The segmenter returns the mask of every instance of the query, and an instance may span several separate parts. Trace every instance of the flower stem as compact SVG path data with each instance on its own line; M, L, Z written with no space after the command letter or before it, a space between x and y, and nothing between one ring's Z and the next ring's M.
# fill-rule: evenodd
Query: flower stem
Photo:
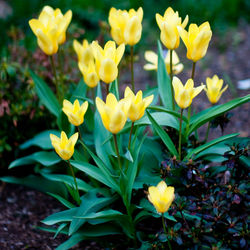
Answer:
M109 92L109 84L104 83L106 84L106 96L108 96Z
M71 172L72 176L74 180L75 186L76 189L75 189L77 192L77 200L76 200L79 205L80 203L80 197L77 183L75 175L73 169L72 164L71 166L69 159L68 162Z
M172 248L169 240L167 234L165 222L164 215L164 213L162 213L162 223L164 231L164 232L166 235L169 249L172 250Z
M130 50L131 62L131 81L132 89L133 93L135 91L134 76L134 47L132 46L130 46Z
M116 134L113 134L114 142L117 155L119 167L121 171L122 170L120 157L118 145L117 141L117 137Z
M182 123L183 109L181 109L180 123L179 126L179 158L181 161L181 145L182 131Z
M61 97L60 93L59 84L56 71L54 60L53 55L52 55L50 56L49 57L50 61L54 77L55 81L56 90L56 94L59 101L61 104Z
M192 78L194 80L195 71L196 63L197 62L193 62L192 69L191 79Z
M210 129L211 123L209 121L208 124L205 138L205 143L207 141Z
M130 149L130 147L132 135L133 131L134 123L133 121L131 127L130 132L128 146L129 151Z
M172 101L172 107L174 111L175 109L174 94L173 85L172 81L173 83L173 50L170 50L170 77L171 85Z

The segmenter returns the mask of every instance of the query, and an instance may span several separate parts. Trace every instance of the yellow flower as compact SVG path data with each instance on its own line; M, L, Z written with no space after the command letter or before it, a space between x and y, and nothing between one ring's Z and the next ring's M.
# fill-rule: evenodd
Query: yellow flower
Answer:
M68 118L69 122L76 126L80 126L84 121L84 116L87 110L88 106L88 102L86 100L80 107L79 101L77 100L75 100L73 104L69 101L65 99L64 99L63 103L63 107L62 109Z
M188 31L184 30L184 28L179 26L178 30L183 41L187 49L187 58L193 61L194 62L196 62L205 56L210 41L212 36L212 32L210 28L210 26L208 22L204 22L204 23L199 26L199 27L195 24L190 24Z
M217 75L214 75L213 78L206 77L206 86L204 90L205 90L208 98L211 103L214 104L218 102L222 94L228 87L228 85L226 85L222 90L223 83L223 79L219 79Z
M67 136L63 130L61 133L61 137L59 138L55 135L54 134L50 134L50 137L52 145L55 149L56 153L63 159L65 160L69 160L72 156L74 153L74 147L77 141L78 137L78 133L73 134L68 140Z
M179 15L178 11L174 12L174 10L170 7L165 11L164 16L162 16L157 13L156 16L156 20L159 27L161 31L161 33L160 37L162 42L168 49L173 50L179 47L180 39L177 27L180 26L184 28L185 28L188 22L188 14L185 18L183 22L182 21L181 17L179 17Z
M149 106L152 101L153 101L154 95L149 96L143 99L142 96L142 92L141 90L137 92L136 96L129 87L126 87L124 95L124 99L129 101L127 103L128 111L127 115L129 119L133 122L140 119L144 114L145 113L145 109Z
M109 131L114 134L117 134L124 126L126 122L127 118L127 110L126 103L123 99L119 101L117 101L116 97L111 93L109 93L106 99L106 103L104 103L98 96L96 99L96 104L98 111L100 114L104 127Z
M98 74L97 74L95 65L93 60L89 62L88 66L85 66L84 63L79 62L78 65L79 68L84 77L84 82L91 88L92 88L96 87L99 81L99 79Z
M118 65L124 53L125 48L125 44L121 44L117 49L114 41L109 41L105 44L104 49L99 45L97 41L93 41L92 44L91 44L95 59L97 72L101 80L108 84L112 82L117 78L118 72Z
M141 38L142 28L143 10L140 6L136 12L134 9L130 9L129 11L123 10L118 9L118 10L112 7L110 10L109 15L109 23L111 27L111 35L115 42L119 45L123 43L132 46L139 42L140 38Z
M180 79L176 77L173 77L173 86L175 94L175 100L179 107L183 109L184 109L190 106L194 97L195 97L203 90L205 86L201 86L194 88L194 83L192 79L189 79L186 83L184 87L180 80Z
M173 201L175 197L174 191L174 187L170 186L168 187L164 181L160 181L157 186L150 186L148 190L149 193L148 196L149 201L153 204L156 209L158 213L165 213L169 208Z
M144 57L145 55L145 59L150 63L147 63L144 67L145 70L157 70L158 64L158 56L155 52L151 51L146 51ZM174 50L172 59L173 65L173 73L174 75L178 74L182 71L184 67L182 63L180 63L179 58L176 52ZM170 52L168 49L168 52L167 52L164 60L165 62L167 73L170 74Z
M72 11L70 10L63 16L60 9L53 10L50 6L45 6L40 14L38 19L32 19L28 22L33 32L37 37L38 45L47 55L51 55L57 53L58 45L64 43L66 38L66 30L71 20L72 16Z
M86 39L84 39L82 45L76 40L73 41L73 45L74 49L77 54L78 58L78 62L83 64L86 67L90 62L94 60L94 58L91 46L90 45Z

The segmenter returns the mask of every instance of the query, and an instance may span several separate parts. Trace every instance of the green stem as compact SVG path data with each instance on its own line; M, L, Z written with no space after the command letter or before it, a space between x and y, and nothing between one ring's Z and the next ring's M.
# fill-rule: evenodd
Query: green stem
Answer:
M72 176L74 180L75 186L77 193L77 203L80 204L80 197L77 183L75 175L73 169L72 164L71 166L69 159L68 162L71 172Z
M169 240L168 237L166 229L165 221L164 217L164 213L162 213L162 223L164 231L164 232L166 235L169 249L172 250L172 248Z
M191 79L192 78L194 80L195 71L196 63L197 62L193 62L192 69Z
M95 105L95 87L93 88L91 88L91 92L94 105Z
M119 167L122 172L122 170L121 163L119 151L117 140L117 138L116 134L113 134L114 142L117 155Z
M50 56L49 57L50 61L54 77L55 81L56 90L56 94L59 101L61 104L61 97L60 93L59 84L56 71L54 60L53 55L52 55Z
M174 111L175 109L174 95L173 82L172 84L173 80L173 50L170 50L170 77L171 85L172 101L172 105Z
M133 121L131 127L130 132L128 146L129 151L130 149L130 147L132 135L134 124L134 123Z
M182 131L182 123L183 109L181 109L180 123L179 126L179 158L181 161L181 145Z
M209 121L208 124L205 138L205 143L207 141L210 129L211 123Z
M130 46L130 50L131 62L131 81L132 89L133 93L135 91L134 76L134 47L132 46Z
M109 84L104 83L106 84L106 98L108 96L109 92Z

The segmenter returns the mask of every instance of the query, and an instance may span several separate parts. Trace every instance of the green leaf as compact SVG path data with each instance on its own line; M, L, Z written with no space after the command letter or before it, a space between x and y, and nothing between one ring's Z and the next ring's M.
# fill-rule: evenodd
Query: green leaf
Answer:
M46 130L36 135L36 136L22 144L20 146L21 149L26 149L32 146L36 146L46 150L47 149L52 149L53 147L51 143L50 136L50 134L53 134L59 137L60 137L60 132L56 130Z
M196 130L196 129L200 127L204 124L218 116L223 114L240 105L250 101L250 95L248 95L243 97L237 98L228 102L224 104L214 106L199 113L191 117L190 124L191 125L189 130L188 133L189 134Z
M51 90L45 82L33 72L34 71L29 70L31 76L34 82L37 95L38 95L42 103L47 107L49 111L57 117L58 117L60 112L61 108L57 99L53 92Z
M188 160L189 159L194 155L196 155L206 149L213 146L214 145L231 138L235 137L239 135L239 133L233 133L235 134L226 135L213 140L209 142L194 149L188 153L188 154L184 159Z
M68 119L68 118L62 110L59 113L59 114L57 118L57 124L60 131L63 131L68 135L72 134L74 131L74 125L69 122Z
M63 230L67 225L67 223L62 223L57 229L57 230L53 238L55 239L59 233L63 231Z
M75 206L70 202L59 195L48 192L46 193L48 194L56 199L60 202L65 206L68 208L74 208Z
M118 220L120 216L124 216L125 215L120 212L116 210L110 209L109 210L105 210L100 212L96 212L95 214L95 212L89 213L83 216L77 217L78 218L89 220L94 219L101 219L110 220L108 221L113 220Z
M36 163L39 163L44 166L50 166L55 164L61 161L61 158L54 152L39 151L28 156L27 156L17 159L14 161L9 165L9 169L19 166L28 165Z
M9 176L1 177L0 180L1 180L8 183L23 185L28 187L33 188L42 192L46 193L50 192L51 193L60 195L62 197L67 198L67 191L64 184L59 183L55 185L55 183L56 182L45 179L44 178L39 176L30 175L22 178L20 178Z
M40 173L47 179L53 181L65 183L71 186L75 187L74 180L72 176L65 175L61 174L54 174ZM81 190L85 192L87 192L93 189L94 188L82 180L77 178L76 179L79 190Z
M149 119L151 122L153 127L168 149L173 156L177 156L178 159L178 153L172 141L168 135L158 124L150 114L147 110L147 114L149 118Z
M110 84L109 89L109 90L111 94L112 92L119 101L119 92L118 83L117 79L115 80Z
M165 107L170 110L173 110L172 101L172 92L170 79L167 73L165 64L163 56L161 44L159 40L158 41L158 62L157 79L159 94L161 98L162 102L164 106Z
M87 90L87 86L84 82L83 77L79 82L72 95L70 99L71 102L74 102L75 99L80 98L78 97L85 98L86 96Z

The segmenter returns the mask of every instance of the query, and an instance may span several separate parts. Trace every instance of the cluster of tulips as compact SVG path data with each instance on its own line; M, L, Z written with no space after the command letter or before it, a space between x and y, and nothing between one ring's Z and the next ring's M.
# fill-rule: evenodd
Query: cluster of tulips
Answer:
M95 41L89 44L87 40L83 40L82 44L74 39L73 46L78 58L78 66L88 87L95 88L101 80L106 86L106 103L99 97L95 98L96 107L101 117L104 127L113 134L116 152L120 169L122 170L116 136L124 127L128 118L132 123L129 139L128 150L130 147L131 137L133 134L133 127L134 123L143 117L146 109L151 103L154 97L153 94L143 99L143 94L141 90L135 94L133 66L134 46L141 40L143 12L142 7L137 10L131 9L128 11L111 8L108 19L111 27L111 35L114 41L108 41L103 48ZM188 30L185 29L188 23L188 15L183 22L178 12L169 7L165 12L163 16L156 14L156 20L160 30L160 37L161 41L168 50L165 59L166 70L170 77L172 92L172 110L179 109L180 111L179 150L179 158L181 161L181 144L182 118L183 110L188 108L188 120L192 114L191 105L194 98L204 89L208 97L209 101L213 104L217 103L227 86L222 89L223 81L216 75L206 80L206 86L202 84L194 88L195 64L205 56L212 34L209 23L205 22L199 26L195 24L190 24ZM45 6L37 19L32 19L29 23L32 30L37 37L39 47L49 56L53 59L53 54L57 53L59 45L64 44L66 37L66 31L73 13L69 10L64 16L60 10ZM62 109L68 118L69 122L78 128L78 132L74 134L69 138L63 130L60 138L53 134L50 135L51 141L54 148L58 155L67 162L74 155L74 148L80 134L79 126L84 123L84 117L90 103L86 101L81 104L77 99L72 103L68 100L64 99ZM131 84L132 88L126 87L123 99L117 100L114 94L109 93L109 84L116 80L118 76L118 66L123 56L126 45L130 46L131 58ZM148 192L148 199L155 207L158 212L164 214L168 209L174 199L174 188L161 181L158 185L149 187ZM185 85L175 76L183 70L183 63L182 65L175 50L179 47L180 41L180 37L185 44L187 51L187 58L193 62L192 74L190 79L187 80ZM144 70L157 70L158 66L158 56L152 51L147 51L144 56L149 63L144 66ZM71 172L75 181L74 171ZM180 109L176 107L175 102L176 102ZM76 190L77 184L75 180Z

